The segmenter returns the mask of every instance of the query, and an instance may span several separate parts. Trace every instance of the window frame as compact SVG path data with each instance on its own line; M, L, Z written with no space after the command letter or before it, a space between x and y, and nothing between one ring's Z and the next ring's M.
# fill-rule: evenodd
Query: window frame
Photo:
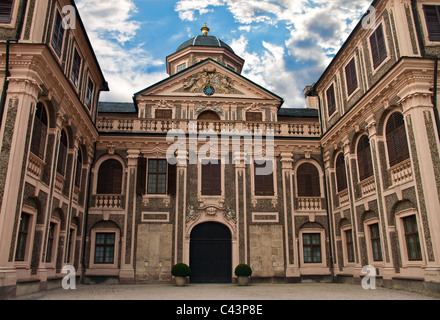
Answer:
M90 113L92 110L94 105L95 89L95 84L90 75L87 75L87 80L85 88L84 102L86 106ZM93 85L92 86L91 91L90 88L89 84ZM90 92L90 96L89 98L89 94Z
M344 260L345 265L353 265L355 262L355 244L354 240L353 229L351 227L342 229L343 236Z
M263 114L262 112L250 111L246 111L245 114L245 118L247 122L262 122L263 120ZM259 119L256 119L257 118Z
M18 2L19 4L19 1L13 0L11 0L11 7L9 15L9 17L4 19L5 20L0 19L0 24L3 28L4 27L3 25L9 26L10 24L11 26L15 24L15 9Z
M120 230L117 228L113 228L95 228L91 230L90 250L89 261L90 261L89 266L90 269L110 269L114 270L114 275L119 274L119 269L118 267L120 251ZM96 235L99 233L115 233L113 263L95 263L96 247L95 248L96 240ZM110 270L109 270L109 274L113 274Z
M33 215L23 210L20 216L20 221L18 226L15 251L14 258L15 263L25 263L28 261L30 252L30 247L32 228L31 228L33 220ZM23 217L26 216L26 227L22 229ZM21 230L25 228L27 230Z
M50 266L55 266L55 265L57 261L57 257L59 233L60 221L58 221L53 219L49 222L47 234L46 249L45 263Z
M422 249L420 239L419 229L418 224L417 217L414 213L414 215L409 215L402 218L403 229L405 241L406 255L408 261L422 261L423 259ZM416 243L416 247L414 252L416 255L415 259L409 256L412 256L412 249L410 248L410 244L408 240L409 238L414 239L415 237ZM413 226L410 226L416 230L408 231L406 221L410 221Z
M411 158L410 153L405 122L404 117L402 113L396 110L390 113L385 122L384 131L384 135L386 142L385 144L387 152L386 152L388 167L390 168L403 162ZM407 154L402 152L398 158L397 154L395 142L395 134L397 133L401 139L403 136L405 139ZM389 122L395 114L399 114L402 116L403 124L397 128L395 127L392 131L388 132L388 128ZM394 152L395 159L391 159L390 152ZM390 147L391 140L388 139L391 138L391 134L393 134L392 146ZM399 139L400 147L402 147L402 143ZM393 117L394 124L396 123Z
M69 78L72 84L73 84L77 91L79 90L81 77L81 71L83 63L83 58L76 44L75 43L72 47L72 51L71 64ZM79 59L79 63L77 65L75 62L76 55ZM76 74L76 67L74 66L78 66L77 73L77 74L78 75L74 74L74 70ZM73 76L75 75L76 79Z
M305 231L301 233L300 240L301 238L301 244L302 262L307 265L311 265L322 264L323 262L322 238L322 237L321 233L307 230L305 230ZM319 244L313 244L313 242L311 238L310 244L305 244L304 239L304 235L311 236L317 236L319 240ZM312 261L306 261L305 248L307 247L311 247L310 254ZM318 248L319 250L319 261L313 261L314 257L314 252L313 248Z
M57 163L56 168L56 172L62 176L62 177L66 177L66 171L68 156L69 144L69 140L67 131L65 129L61 129L60 134L58 149ZM62 138L63 136L63 132L64 132L66 140L66 144L64 145ZM65 150L62 149L62 146L65 147ZM60 158L61 154L64 157Z
M97 164L96 179L95 178L96 184L94 190L95 190L95 194L100 195L122 195L124 192L124 174L125 169L123 163L119 159L112 157L105 157L107 158L103 158L101 162ZM100 170L105 162L110 161L108 160L113 160L117 162L118 162L121 167L121 178L120 189L120 193L110 193L102 192L100 191L105 191L107 190L102 190L100 186ZM112 185L114 186L115 181L112 181ZM116 190L111 190L114 191Z
M420 5L424 14L424 23L422 24L425 32L426 38L429 44L436 45L438 45L438 42L440 42L440 5L431 4L427 3L424 3ZM438 35L437 33L435 36L431 34L430 28L428 23L427 10L426 12L427 7L434 7L436 11L438 25L436 26L438 30L437 31ZM431 38L433 37L434 39Z
M337 105L337 101L336 96L337 98L336 91L336 83L334 80L327 88L325 91L326 101L326 106L327 106L326 110L328 119L330 119L337 114L338 107ZM330 89L332 89L333 93L333 106L331 114L330 112L329 93Z
M187 67L187 63L186 61L177 65L176 66L176 73L178 73L186 69Z
M321 173L317 165L312 162L306 161L299 163L295 171L296 180L295 178L296 187L295 189L296 191L296 196L302 198L321 198L322 196L321 179ZM319 191L318 194L308 195L302 194L302 191L300 194L300 189L299 178L302 174L307 176L312 174L311 173L307 173L305 174L300 172L300 168L304 165L309 165L313 166L316 171L317 185L318 190L314 191ZM311 181L312 185L312 189L314 189L313 185L313 181Z
M63 54L63 49L65 45L66 40L65 42L66 34L65 30L63 27L63 17L58 7L55 7L54 12L54 14L52 22L52 27L50 35L50 46L59 60L62 58ZM59 36L60 30L62 30L62 34L61 38L56 39L61 42L60 44L59 53L58 50L58 46L57 48L58 43L54 43L54 40L55 32L59 33L56 35ZM58 16L60 19L58 29L59 30L55 30L57 20Z
M356 55L353 55L346 65L344 67L344 73L346 88L347 100L351 100L350 99L360 88L359 78L358 73L358 69ZM356 80L356 84L353 88L353 83L349 83L349 79L350 77L351 81L353 76ZM348 76L347 69L348 68L349 68L351 72L350 76ZM350 92L350 88L352 89Z
M30 150L33 154L43 161L45 160L45 155L46 151L48 134L49 124L49 117L46 106L42 102L38 102L35 107L34 117L34 121L32 129L32 134ZM38 110L38 106L41 106L41 110L44 111L46 118L46 124L40 119L37 114ZM37 141L33 139L37 139L36 135L38 132L36 132L37 128L36 125L41 127L38 138L38 150L37 154L35 149ZM43 129L45 129L44 136L44 140L43 137ZM41 112L41 117L44 115Z
M359 138L356 144L356 154L358 174L358 181L360 182L365 180L374 176L374 169L372 161L371 148L370 140L367 134L362 134ZM368 139L368 146L364 146L363 149L359 150L360 144L362 139Z
M371 66L373 71L373 75L381 68L383 64L384 64L391 58L390 54L390 50L388 46L387 35L386 29L385 26L384 21L381 21L376 28L372 31L368 37L368 41L370 50L370 58ZM371 40L374 35L376 42L376 50L379 46L379 45L377 37L377 32L381 29L384 46L386 52L386 56L382 59L381 52L375 52L379 54L378 60L379 58L380 62L376 65L376 64L374 60L373 48Z
M217 163L214 163L208 159L203 159L199 162L200 164L200 196L216 197L224 195L223 180L223 170L224 164L222 160L217 158ZM214 169L220 171L219 172L217 187L218 188L210 187L213 185L212 180L208 183L209 179L204 179L204 175L208 174L208 172L203 170L209 168L205 166L209 166L211 173ZM212 185L208 187L205 183ZM209 163L203 163L207 161ZM212 166L218 167L214 168ZM208 191L209 193L204 193Z
M425 258L423 234L419 219L417 210L413 208L410 208L405 210L400 211L395 214L395 219L397 232L399 239L399 245L400 253L402 264L402 268L419 267L425 265ZM421 254L421 260L415 260L409 259L408 249L407 246L405 234L404 218L408 217L411 216L415 216L417 224L417 228L419 239L420 248Z
M382 241L381 237L379 221L373 221L367 225L369 238L369 242L371 251L371 255L372 261L376 263L380 263L383 262L383 258ZM377 227L377 236L373 236L373 227ZM378 249L378 257L376 256L375 247L379 248Z
M337 193L343 192L344 191L348 189L347 174L345 159L345 156L343 152L339 152L335 158L335 171L336 189ZM341 189L340 181L339 180L343 177L339 177L338 170L338 168L340 168L337 163L338 163L338 159L342 156L343 162L342 161L342 166L344 174L344 180L343 178L344 184Z
M146 190L146 194L151 195L165 195L167 194L168 186L168 163L166 159L156 158L148 158L147 161L147 170L146 168L147 173ZM152 193L151 191L150 193L150 176L153 176L154 174L157 178L160 174L160 176L164 176L164 188L163 192L159 192L158 187L158 179L156 179L155 188ZM159 167L159 162L165 162L165 172L160 172L158 171ZM156 162L156 168L157 168L155 172L150 172L152 162Z
M255 159L252 163L252 178L253 176L252 183L252 195L258 198L277 198L276 178L276 167L275 163L276 163L275 159L268 160L266 159ZM268 175L258 175L258 179L256 173L256 169L259 167L264 167L267 161L269 161L272 163L273 169L272 173ZM269 193L264 193L267 192L266 188L262 189L258 189L256 185L261 186L267 181L271 181L270 183L272 186L272 190L269 190ZM265 160L264 164L257 164L255 160Z

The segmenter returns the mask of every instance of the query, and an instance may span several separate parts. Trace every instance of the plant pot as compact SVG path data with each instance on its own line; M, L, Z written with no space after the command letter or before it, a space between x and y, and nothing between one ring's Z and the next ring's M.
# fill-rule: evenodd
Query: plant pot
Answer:
M241 286L247 286L249 282L249 277L245 276L238 276L238 285Z
M181 277L177 276L176 278L175 276L175 282L176 286L185 286L187 281L187 278L185 277Z

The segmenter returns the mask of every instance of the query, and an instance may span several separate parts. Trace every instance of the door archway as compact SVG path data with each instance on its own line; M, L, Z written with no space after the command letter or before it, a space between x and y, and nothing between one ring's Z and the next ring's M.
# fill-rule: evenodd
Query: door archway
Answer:
M190 283L230 283L232 280L232 248L231 233L228 227L222 224L214 222L206 222L195 226L191 232L190 239L190 264L191 270Z

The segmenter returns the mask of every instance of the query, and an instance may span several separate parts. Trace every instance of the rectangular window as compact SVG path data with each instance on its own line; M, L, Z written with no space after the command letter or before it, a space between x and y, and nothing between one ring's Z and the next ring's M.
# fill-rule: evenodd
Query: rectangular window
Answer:
M382 261L381 242L380 240L379 225L377 222L376 224L369 225L371 242L372 247L373 259L375 261Z
M408 259L412 261L418 260L422 260L422 256L418 232L416 216L412 215L404 218L403 220L404 226L404 231L408 255Z
M440 6L430 5L423 5L423 6L425 17L426 24L428 32L428 37L430 41L440 41Z
M94 85L92 80L90 79L92 78L88 78L87 88L86 93L86 105L88 108L90 110L92 106L93 93L94 89Z
M0 23L10 23L13 9L13 5L14 1L12 0L2 0L0 3Z
M246 112L246 121L262 121L262 113L260 112Z
M79 80L79 76L81 64L81 58L79 54L75 48L74 50L74 54L72 67L71 74L71 79L76 88L77 87L78 87Z
M256 196L273 196L274 194L273 168L273 161L266 161L261 164L254 161L254 188ZM259 174L262 173L267 173L259 171L266 171L270 169L268 168L272 168L270 174ZM260 168L266 168L263 170Z
M356 67L355 58L353 58L347 65L345 68L345 72L347 88L347 93L349 97L358 87L358 83L356 71Z
M350 262L354 262L354 248L353 243L352 230L347 230L345 231L345 235L347 254L347 261Z
M95 252L94 262L98 264L110 264L114 263L115 238L115 233L96 233Z
M171 119L172 117L172 110L166 109L156 109L155 114L155 118L160 119Z
M304 263L320 263L322 262L321 253L321 237L319 233L304 233L303 236L303 249Z
M167 165L167 159L148 159L148 194L166 194L166 187Z
M208 163L204 164L202 161L201 176L202 174L201 187L201 195L222 195L221 184L221 163L218 159L217 163Z
M67 253L66 262L71 262L72 256L74 255L75 241L75 229L71 228L70 227L69 236L69 237L67 249Z
M16 250L15 259L17 261L24 261L25 258L26 248L28 237L29 231L30 215L28 214L22 213L20 221L19 232L18 230L17 246Z
M54 50L58 56L59 58L61 55L62 49L65 29L63 28L62 19L62 18L58 10L55 10L54 26L53 27L51 44Z
M387 58L387 53L384 34L382 24L381 24L370 37L370 43L373 63L374 70L375 69Z
M186 69L186 63L182 63L182 64L177 65L176 69L178 73L179 72L183 70Z
M55 239L55 232L56 224L52 222L50 222L49 226L49 230L47 243L46 258L46 262L52 262L53 253L54 249Z
M327 102L328 114L329 118L336 110L336 106L335 91L333 83L328 89L326 92Z

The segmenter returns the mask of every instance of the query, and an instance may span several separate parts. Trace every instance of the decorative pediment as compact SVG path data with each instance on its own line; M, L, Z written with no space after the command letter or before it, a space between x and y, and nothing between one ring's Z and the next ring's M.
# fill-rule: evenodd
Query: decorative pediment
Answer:
M222 94L244 94L244 93L234 88L233 83L234 82L228 75L218 72L216 68L210 67L205 68L201 71L191 75L184 80L184 86L174 91L175 92L199 93L203 93L207 95L211 95L215 93Z

